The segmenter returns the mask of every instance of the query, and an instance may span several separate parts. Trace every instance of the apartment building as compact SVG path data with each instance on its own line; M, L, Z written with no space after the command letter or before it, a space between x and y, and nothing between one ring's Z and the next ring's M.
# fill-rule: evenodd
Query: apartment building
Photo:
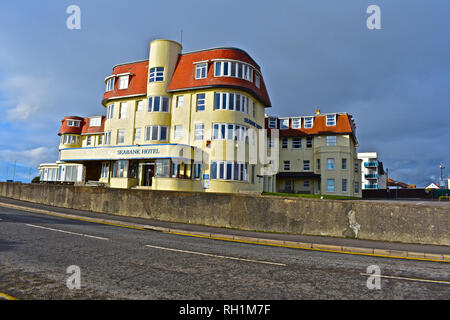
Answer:
M271 105L260 67L245 50L229 47L208 49L183 53L181 44L173 41L161 39L150 42L149 59L118 64L112 68L112 73L104 78L105 90L102 101L104 111L98 116L88 118L75 116L64 117L59 131L60 139L58 165L61 172L66 164L75 163L83 165L83 181L97 181L113 188L129 188L134 187L161 190L207 191L214 192L262 192L264 180L259 173L262 165L257 161L250 159L255 152L250 152L250 142L254 140L255 132L264 128L265 112Z
M362 162L361 178L362 184L363 189L387 189L387 175L384 169L381 161L379 161L377 152L361 152L363 153L358 153L358 157Z
M357 157L356 148L358 144L355 132L356 128L352 116L346 113L337 113L321 114L319 109L315 115L307 116L283 117L266 117L269 139L269 148L278 146L279 154L279 172L268 180L264 190L291 193L322 194L361 197L361 161ZM272 132L276 129L279 133L277 138L272 137ZM273 139L278 139L280 143L274 143Z

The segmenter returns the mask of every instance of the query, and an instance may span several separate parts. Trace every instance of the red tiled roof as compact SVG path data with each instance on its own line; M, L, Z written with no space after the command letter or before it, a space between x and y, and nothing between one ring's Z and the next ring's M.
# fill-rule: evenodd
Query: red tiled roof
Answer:
M102 120L101 121L101 125L99 126L89 126L90 123L89 118L85 118L81 133L82 134L99 133L103 133L104 131L104 126L106 119L106 117L105 116L101 116Z
M100 133L104 131L104 124L106 119L103 115L102 117L101 126L95 127L90 127L89 124L89 118L91 117L85 118L74 116L68 116L70 117L66 117L62 120L61 121L62 123L58 133L58 135L65 134L79 134ZM70 127L66 124L68 120L79 120L80 122L80 126L78 127Z
M290 119L289 129L279 130L279 136L282 137L305 136L309 135L332 134L355 134L354 124L353 123L352 116L347 114L337 114L336 125L334 126L326 126L326 115L314 115L313 128L304 128L303 117L300 129L292 129L292 120ZM269 135L271 129L268 128L268 118L266 118L265 126ZM277 128L280 129L280 119L276 117L268 117L271 118L277 118ZM290 118L296 118L295 116Z
M236 60L248 63L260 72L260 68L249 55L242 50L234 48L221 48L219 49L212 49L183 54L179 56L175 70L167 89L170 92L191 89L191 88L214 87L231 87L238 88L253 94L261 100L269 108L271 104L262 75L260 79L260 88L256 88L255 84L243 79L231 77L214 77L213 59L227 59ZM195 62L208 61L207 77L204 79L195 79Z
M75 116L67 116L69 117L65 117L61 122L62 123L58 133L58 135L63 134L81 134L82 127L84 123L84 118ZM67 120L79 120L80 122L80 126L76 127L68 126L67 124Z
M147 92L148 63L148 59L144 61L136 62L125 64L118 65L114 67L112 75L124 74L125 73L130 73L129 82L128 88L119 90L118 87L118 77L115 78L114 87L112 91L105 92L103 98L102 102L105 103L108 99L116 98L133 95L146 94Z

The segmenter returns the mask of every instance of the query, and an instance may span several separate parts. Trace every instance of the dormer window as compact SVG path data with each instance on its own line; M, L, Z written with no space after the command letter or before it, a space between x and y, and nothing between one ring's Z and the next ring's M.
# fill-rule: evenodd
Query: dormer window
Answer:
M120 76L119 79L119 83L118 87L119 91L121 89L127 89L129 84L129 75L123 75L125 76Z
M277 118L269 118L268 121L268 125L270 129L276 129L277 127Z
M304 128L312 128L313 126L314 118L312 117L305 117L304 120Z
M90 118L89 121L89 126L92 127L99 127L101 124L101 117L93 117L95 118Z
M114 85L115 79L116 78L112 77L108 79L106 83L106 92L111 91L114 89Z
M326 126L335 126L336 124L336 115L334 114L332 115L326 115Z
M80 121L78 120L67 120L67 126L72 127L79 127L80 125Z
M280 129L283 130L289 129L289 119L280 119Z
M198 63L200 64L196 64L195 79L202 79L206 78L207 72L207 63Z
M301 127L301 118L292 118L292 128L295 129L300 129Z

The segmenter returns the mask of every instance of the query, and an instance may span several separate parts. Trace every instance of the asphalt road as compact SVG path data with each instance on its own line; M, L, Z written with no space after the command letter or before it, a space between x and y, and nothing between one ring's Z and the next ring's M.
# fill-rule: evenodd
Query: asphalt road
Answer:
M450 265L446 263L374 257L303 250L223 241L146 231L60 218L0 207L0 293L22 299L259 299L450 299L449 271ZM368 274L367 267L377 265L381 271L381 289L371 289L367 287ZM78 266L80 273L80 289L69 289L66 280L74 274L66 272L69 266Z

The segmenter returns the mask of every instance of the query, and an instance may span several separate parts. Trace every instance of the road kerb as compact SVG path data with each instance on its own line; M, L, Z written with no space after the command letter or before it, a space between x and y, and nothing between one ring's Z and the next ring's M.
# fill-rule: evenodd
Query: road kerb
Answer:
M337 251L341 252L343 247L334 245L320 244L312 244L312 248L315 249L330 251Z
M284 241L284 246L298 248L305 249L309 249L313 246L312 245L311 243L298 242L292 241Z

